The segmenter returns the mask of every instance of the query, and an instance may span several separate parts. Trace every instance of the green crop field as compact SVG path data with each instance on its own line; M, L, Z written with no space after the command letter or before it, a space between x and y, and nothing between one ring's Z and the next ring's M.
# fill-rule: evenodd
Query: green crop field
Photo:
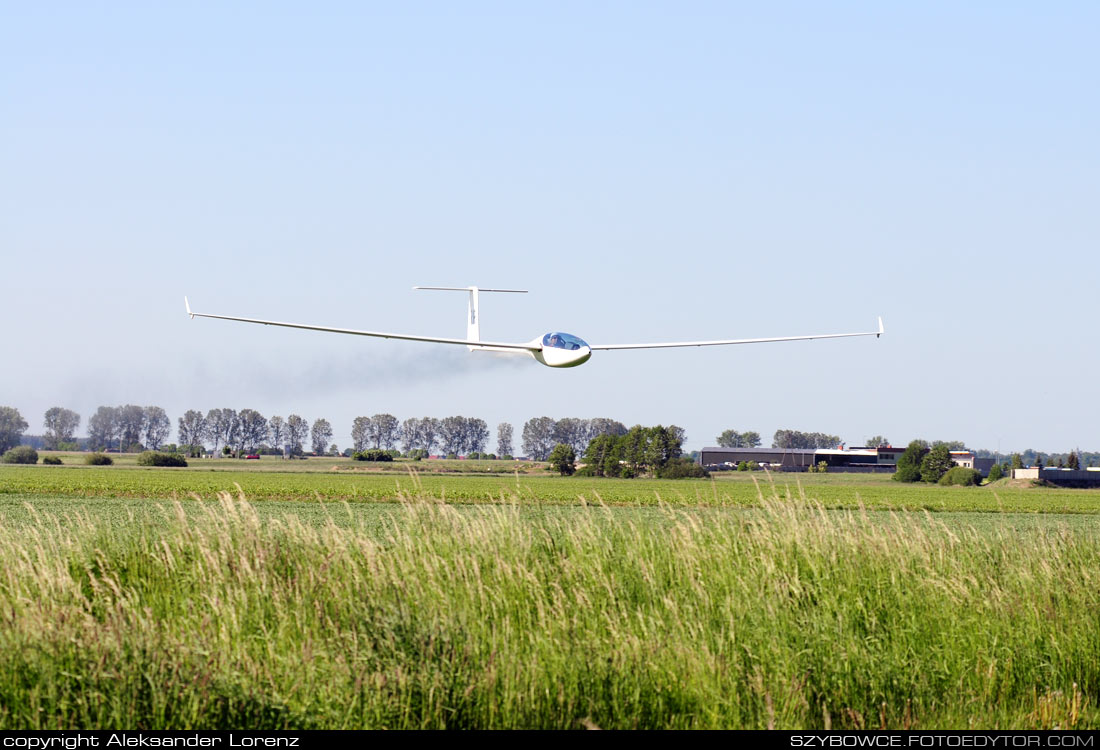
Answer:
M239 486L251 500L394 501L402 491L452 502L500 502L516 497L523 502L565 504L589 503L617 505L742 506L758 504L762 496L775 493L794 498L810 498L828 507L855 507L968 511L997 511L1067 513L1100 513L1100 490L1010 487L1005 484L978 488L896 483L887 475L725 473L710 480L668 480L562 477L543 474L474 474L414 472L409 464L386 470L355 467L352 461L307 471L300 468L305 462L292 462L294 471L279 472L242 461L212 461L183 469L119 467L0 465L0 494L84 497L185 498L193 494L210 499L220 491L235 491Z
M881 727L906 728L1099 728L1100 707L1100 492L1043 488L902 486L882 476L732 474L709 481L601 480L530 475L380 473L328 466L282 472L228 462L177 470L72 466L0 466L0 729L107 727L377 728L458 727L750 728Z

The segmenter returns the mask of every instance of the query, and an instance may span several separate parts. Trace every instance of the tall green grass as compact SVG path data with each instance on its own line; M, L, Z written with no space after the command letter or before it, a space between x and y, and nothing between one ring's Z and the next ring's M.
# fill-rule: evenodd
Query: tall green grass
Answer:
M1090 528L952 530L932 517L900 514L871 522L859 512L826 512L805 499L762 497L763 510L746 516L665 508L660 523L591 505L586 511L533 518L510 503L465 510L407 495L380 527L349 524L350 508L329 505L332 522L307 524L292 516L262 519L245 499L225 494L198 513L178 503L162 507L146 520L113 525L87 515L0 528L0 728L620 727L918 727L1100 727L1100 534Z

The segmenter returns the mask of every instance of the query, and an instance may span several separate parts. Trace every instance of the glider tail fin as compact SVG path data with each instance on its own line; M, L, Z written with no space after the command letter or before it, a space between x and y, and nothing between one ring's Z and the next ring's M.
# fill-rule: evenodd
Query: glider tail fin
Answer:
M475 286L465 287L437 287L417 286L413 289L421 290L464 291L469 292L467 320L467 340L472 342L481 341L480 332L479 292L527 293L527 290L504 289L483 289ZM476 346L469 346L470 351L474 350Z

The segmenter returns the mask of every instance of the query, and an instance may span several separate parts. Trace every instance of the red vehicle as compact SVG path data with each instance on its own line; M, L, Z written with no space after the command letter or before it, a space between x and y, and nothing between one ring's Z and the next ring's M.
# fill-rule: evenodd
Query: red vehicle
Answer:
M252 459L259 460L260 456L257 454L252 454L244 456L247 459Z

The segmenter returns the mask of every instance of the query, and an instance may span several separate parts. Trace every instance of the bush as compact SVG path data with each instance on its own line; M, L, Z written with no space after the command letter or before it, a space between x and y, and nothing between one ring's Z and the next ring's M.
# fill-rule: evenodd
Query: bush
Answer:
M709 477L709 474L704 467L696 463L691 458L677 458L671 460L663 467L659 468L656 472L657 477L663 479L698 478L702 478Z
M981 473L974 469L956 466L950 469L938 480L938 484L943 485L977 486L981 484L982 478Z
M909 445L903 455L898 459L893 480L910 483L921 481L921 462L928 451L921 440L914 440Z
M1004 472L1000 464L994 464L991 468L989 472L988 478L990 482L998 481L1003 478Z
M352 455L353 459L358 461L393 462L393 456L388 451L377 449L368 449L368 450L357 452Z
M89 465L113 465L113 459L109 456L105 454L96 452L97 453L92 453L85 457L85 463Z
M185 467L188 465L186 459L182 455L175 453L167 453L152 451L144 451L137 457L137 464L141 466L174 467Z
M55 465L60 465L63 463L60 457L54 456L45 456L42 460L42 464Z
M14 464L36 464L38 460L38 454L36 450L30 446L24 445L20 445L6 451L0 459L5 463Z
M575 471L576 454L572 446L562 443L558 443L554 448L550 454L548 460L552 469L557 470L561 476L572 475Z
M939 444L932 448L922 459L920 467L921 479L926 482L937 482L955 465L950 456L950 449L944 444Z

